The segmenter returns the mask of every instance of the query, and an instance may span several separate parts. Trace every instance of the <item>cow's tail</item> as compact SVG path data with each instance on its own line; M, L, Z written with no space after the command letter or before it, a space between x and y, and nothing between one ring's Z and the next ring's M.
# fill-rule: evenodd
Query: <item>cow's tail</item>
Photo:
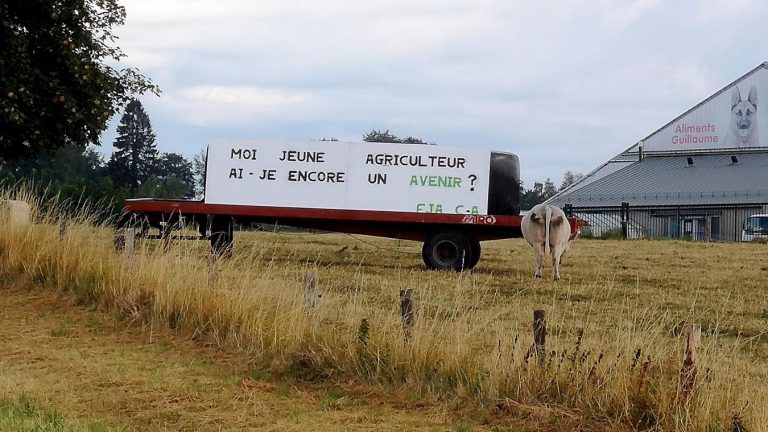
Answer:
M546 255L550 254L550 230L552 215L552 209L549 205L545 205L545 253Z

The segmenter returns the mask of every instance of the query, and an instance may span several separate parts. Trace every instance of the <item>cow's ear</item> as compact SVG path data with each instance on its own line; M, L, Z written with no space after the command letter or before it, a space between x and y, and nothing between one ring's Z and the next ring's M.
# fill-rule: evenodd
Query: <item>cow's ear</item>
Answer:
M552 217L551 221L551 225L554 226L559 226L563 221L563 217L560 215Z
M756 86L752 85L750 89L748 97L749 102L756 106L757 104L757 90Z
M737 86L734 86L731 97L731 104L732 108L736 106L741 101L741 97L739 89Z

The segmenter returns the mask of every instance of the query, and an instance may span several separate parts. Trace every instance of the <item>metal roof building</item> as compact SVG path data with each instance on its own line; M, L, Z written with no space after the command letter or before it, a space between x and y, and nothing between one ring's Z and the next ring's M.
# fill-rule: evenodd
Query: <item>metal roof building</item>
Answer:
M555 195L548 202L587 216L594 220L598 214L604 214L607 220L623 220L627 224L639 227L637 237L689 237L694 240L703 239L740 240L743 222L753 213L766 212L768 201L768 107L759 109L759 100L768 103L768 61L755 68L589 173L585 178ZM622 213L617 217L615 210L620 208Z
M632 163L615 172L580 187L571 189L555 197L551 202L561 205L570 204L575 207L590 206L620 206L624 201L634 205L683 205L738 204L754 203L758 201L768 201L768 153L751 153L729 155L721 154L685 156L649 157L643 161Z

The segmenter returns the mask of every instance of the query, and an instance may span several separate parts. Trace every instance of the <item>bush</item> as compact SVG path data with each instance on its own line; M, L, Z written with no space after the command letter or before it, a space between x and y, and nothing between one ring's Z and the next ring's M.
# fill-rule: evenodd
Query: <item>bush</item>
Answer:
M613 240L619 240L623 238L622 232L620 228L611 228L602 232L599 236L596 236L591 229L587 227L581 230L580 238L587 239Z

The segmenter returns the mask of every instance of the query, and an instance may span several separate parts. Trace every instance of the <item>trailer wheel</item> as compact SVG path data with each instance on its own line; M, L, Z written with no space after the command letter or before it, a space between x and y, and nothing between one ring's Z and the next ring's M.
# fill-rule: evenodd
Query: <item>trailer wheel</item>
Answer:
M479 241L473 239L469 239L470 249L471 250L470 257L467 262L465 268L467 269L471 269L475 267L479 261L481 256L481 245Z
M455 231L440 231L428 237L423 246L422 251L422 257L426 265L430 269L443 270L451 269L455 271L460 271L470 268L468 265L473 259L471 242L465 235Z
M231 257L234 243L233 234L233 223L230 217L218 216L213 216L211 223L210 237L211 247L211 251L214 256L225 257Z

